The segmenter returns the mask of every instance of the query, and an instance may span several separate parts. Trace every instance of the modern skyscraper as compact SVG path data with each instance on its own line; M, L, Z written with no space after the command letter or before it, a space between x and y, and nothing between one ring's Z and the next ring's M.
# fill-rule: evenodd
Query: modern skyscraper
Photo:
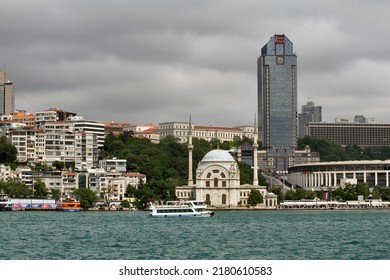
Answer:
M292 154L297 142L297 57L293 51L293 43L284 35L274 35L261 50L261 55L258 59L258 116L259 120L258 125L262 135L262 146L267 150L268 156L273 162L273 167L278 171L287 171L289 158Z
M305 134L304 131L305 126L311 122L322 122L322 107L320 106L315 106L315 102L309 101L306 105L302 105L301 109L301 113L298 116L299 129L298 134L299 138L303 138Z
M8 72L6 68L2 69L0 69L0 115L9 115L14 113L15 111L15 87L14 83L9 81L8 78Z

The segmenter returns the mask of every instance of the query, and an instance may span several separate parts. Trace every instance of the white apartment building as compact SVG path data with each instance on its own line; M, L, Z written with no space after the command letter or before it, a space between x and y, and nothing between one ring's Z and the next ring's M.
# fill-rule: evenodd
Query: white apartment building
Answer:
M106 171L115 170L121 172L126 172L127 164L127 160L125 159L118 159L115 157L113 158L106 158L104 159L99 161L99 168L101 168L105 170Z
M196 126L191 123L192 135L195 138L203 139L209 141L213 139L218 139L223 142L224 141L233 141L235 137L241 138L248 135L249 137L250 126L234 127L203 126ZM160 140L168 136L173 136L177 138L181 143L186 143L187 141L189 130L189 122L167 122L159 124L160 128L159 132L160 136ZM253 125L252 130L253 132Z
M4 180L5 181L11 177L11 168L10 166L6 166L3 164L1 164L0 167L0 180Z
M96 135L98 148L102 148L104 146L105 132L105 125L106 124L95 121L84 120L83 117L79 116L73 116L75 117L70 117L69 120L73 125L75 130L82 131Z
M124 173L116 171L106 171L101 168L97 169L88 169L87 173L89 189L94 191L96 193L102 198L104 193L104 188L111 186L115 187L115 191L110 198L112 200L120 201L124 199L127 187L129 185L133 186L137 188L141 183L144 184L146 183L146 175L139 173Z
M51 165L56 161L65 162L74 162L77 169L81 170L97 166L98 162L98 148L97 135L89 132L76 130L72 123L62 122L56 122L52 123L45 123L41 125L42 130L34 129L11 129L9 132L9 138L18 151L17 158L18 162L39 162Z

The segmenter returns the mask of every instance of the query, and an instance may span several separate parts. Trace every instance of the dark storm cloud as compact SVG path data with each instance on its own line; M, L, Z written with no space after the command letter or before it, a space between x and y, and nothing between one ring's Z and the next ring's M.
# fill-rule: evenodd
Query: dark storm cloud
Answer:
M33 112L55 107L60 107L91 119L106 121L148 122L156 123L177 120L187 120L190 112L196 124L231 125L250 124L256 111L257 95L256 62L262 46L276 33L285 34L294 44L294 49L298 56L298 93L299 107L310 100L323 107L324 120L331 121L336 117L351 117L358 113L385 122L390 122L386 106L389 102L390 42L387 38L390 6L387 1L319 1L299 0L295 1L229 0L212 1L206 0L141 0L85 1L67 0L50 1L4 0L0 10L0 34L1 38L0 65L7 66L10 79L16 83L16 107Z

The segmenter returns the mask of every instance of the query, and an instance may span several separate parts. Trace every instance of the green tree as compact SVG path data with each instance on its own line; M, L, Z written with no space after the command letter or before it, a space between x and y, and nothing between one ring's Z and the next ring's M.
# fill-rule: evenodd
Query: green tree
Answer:
M126 191L125 195L128 197L134 197L135 194L137 190L137 188L133 186L129 185L128 185L126 189Z
M48 190L45 184L45 183L40 180L37 180L33 185L34 193L34 197L39 198L46 198L49 191Z
M65 163L60 161L55 161L51 164L53 165L51 166L57 170L63 170L65 166Z
M251 189L248 199L248 204L252 206L257 206L255 205L263 203L263 197L260 192L259 190L255 189Z
M378 199L382 198L381 193L380 186L375 186L372 191L371 194L372 199Z
M335 190L334 195L335 200L339 201L341 200L345 200L345 196L346 197L344 189L341 187L339 187Z
M94 191L84 188L79 188L74 192L80 199L80 204L83 209L86 210L89 208L93 207L98 200L98 197Z
M11 181L6 182L4 186L5 188L4 192L7 193L8 193L9 196L14 198L17 197L23 198L24 197L30 197L33 195L33 191L32 188L31 188L22 182L13 180L9 180Z
M16 160L17 156L17 151L16 147L9 142L6 136L1 136L0 139L0 163L9 164L13 163Z
M370 194L370 193L369 189L367 185L363 183L358 183L355 185L356 193L357 197L359 195L361 195L365 198L363 199L367 199Z
M130 208L130 202L127 200L122 200L120 204L122 207L126 208Z
M285 200L296 200L296 198L295 191L293 190L288 190L285 194Z
M57 189L52 189L50 190L51 196L53 199L59 199L61 195L61 191Z

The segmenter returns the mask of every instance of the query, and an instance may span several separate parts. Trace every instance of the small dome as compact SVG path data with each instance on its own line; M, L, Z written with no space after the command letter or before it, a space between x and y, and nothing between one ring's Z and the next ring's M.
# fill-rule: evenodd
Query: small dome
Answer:
M229 152L225 150L221 150L217 149L218 150L213 150L209 152L203 157L202 162L224 162L228 161L229 162L235 162L234 158L232 156Z

